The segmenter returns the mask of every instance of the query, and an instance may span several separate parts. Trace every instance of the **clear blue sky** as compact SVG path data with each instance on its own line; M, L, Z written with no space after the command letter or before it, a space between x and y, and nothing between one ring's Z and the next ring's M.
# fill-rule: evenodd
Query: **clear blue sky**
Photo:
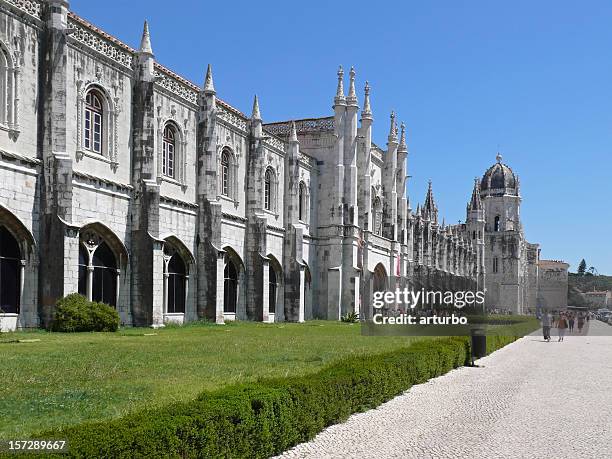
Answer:
M254 93L258 93L264 122L330 115L338 65L356 68L360 103L365 79L371 83L375 143L385 146L390 110L395 110L407 126L409 151L410 195L413 207L424 199L428 179L432 179L438 207L448 223L463 220L475 176L480 176L494 162L497 149L520 177L523 200L522 217L528 241L541 243L543 258L565 259L574 271L582 257L602 273L612 273L612 1L521 0L509 2L469 0L374 2L203 1L107 0L103 2L72 0L70 9L133 47L138 47L144 18L149 20L156 60L192 81L201 85L207 62L212 64L217 95L248 115Z

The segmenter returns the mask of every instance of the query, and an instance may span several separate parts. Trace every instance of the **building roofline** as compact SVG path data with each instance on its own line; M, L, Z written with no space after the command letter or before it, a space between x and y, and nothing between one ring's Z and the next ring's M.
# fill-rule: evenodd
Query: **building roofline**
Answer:
M105 32L85 19L81 17L72 11L68 11L68 17L73 20L116 45L128 52L135 55L138 52L133 48L117 38ZM198 85L183 77L156 61L154 63L154 67L174 78L191 89L199 93L201 89ZM246 120L249 119L245 114L225 101L217 97L217 102L225 108L233 112Z

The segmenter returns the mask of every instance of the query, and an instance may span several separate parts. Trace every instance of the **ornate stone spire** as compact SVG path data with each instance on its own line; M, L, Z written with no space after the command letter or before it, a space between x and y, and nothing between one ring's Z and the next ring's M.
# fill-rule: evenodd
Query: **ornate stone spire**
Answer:
M364 93L365 91L364 106L362 112L362 119L366 119L370 120L372 119L372 115L370 101L370 87L368 81L366 81L365 84Z
M391 122L390 123L390 129L389 136L388 138L390 142L396 142L397 140L397 133L398 133L396 120L396 116L394 111L392 111L390 117Z
M141 53L153 54L151 43L149 28L148 23L145 19L143 32L139 51Z
M497 151L496 159L497 163L501 163L503 158L502 155L498 152Z
M261 117L258 99L258 95L255 95L254 100L251 118L253 120L260 120L261 122Z
M344 73L342 67L340 65L337 73L338 77L338 82L336 95L334 101L335 105L344 105L346 102L343 85L343 79Z
M211 64L208 64L203 90L208 93L214 93L215 91L214 85L213 82L212 69Z
M480 182L478 178L474 178L474 186L472 196L469 204L468 209L473 211L478 210L482 210L482 203L480 195Z
M438 211L433 195L432 186L432 182L433 181L429 180L428 189L425 200L424 205L424 209L425 213L429 216L429 218L437 223Z
M407 153L407 148L405 134L405 125L402 121L400 127L400 129L401 134L400 135L400 141L398 149L398 152Z
M347 104L352 106L356 106L357 104L357 98L355 88L355 72L354 67L351 67L349 74L350 78L349 89L349 93L347 98L346 99Z
M290 133L289 142L298 142L296 127L294 121L291 121L290 129Z

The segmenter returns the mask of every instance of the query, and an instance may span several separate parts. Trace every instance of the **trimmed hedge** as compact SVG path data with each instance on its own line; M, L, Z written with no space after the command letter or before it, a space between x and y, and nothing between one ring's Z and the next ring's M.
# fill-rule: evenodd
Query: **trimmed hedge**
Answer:
M52 331L61 332L80 332L97 331L101 332L106 331L112 332L117 331L120 324L120 318L116 310L112 307L106 304L97 302L90 302L83 296L76 292L58 300L51 325Z
M470 361L470 338L454 337L416 342L407 348L383 354L351 357L336 362L317 373L299 377L278 378L228 387L212 392L205 392L194 400L139 412L114 420L84 424L44 433L36 437L68 440L71 457L203 457L268 457L282 452L299 443L309 440L326 427L344 420L352 414L373 408L401 393L412 386L443 374ZM487 340L489 353L515 340L514 336L494 336Z

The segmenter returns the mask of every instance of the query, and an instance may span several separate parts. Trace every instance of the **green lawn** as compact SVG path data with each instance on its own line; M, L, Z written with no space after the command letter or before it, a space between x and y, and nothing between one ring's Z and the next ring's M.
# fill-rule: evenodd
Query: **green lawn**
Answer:
M199 324L157 330L138 328L126 329L116 333L87 333L63 334L40 331L0 335L0 438L23 438L30 434L59 426L120 416L146 406L162 405L173 401L191 399L204 390L263 377L313 372L332 361L350 354L377 353L408 346L416 338L360 336L360 325L323 321L313 321L303 324L231 323L227 325ZM16 342L16 340L41 339L37 342Z

